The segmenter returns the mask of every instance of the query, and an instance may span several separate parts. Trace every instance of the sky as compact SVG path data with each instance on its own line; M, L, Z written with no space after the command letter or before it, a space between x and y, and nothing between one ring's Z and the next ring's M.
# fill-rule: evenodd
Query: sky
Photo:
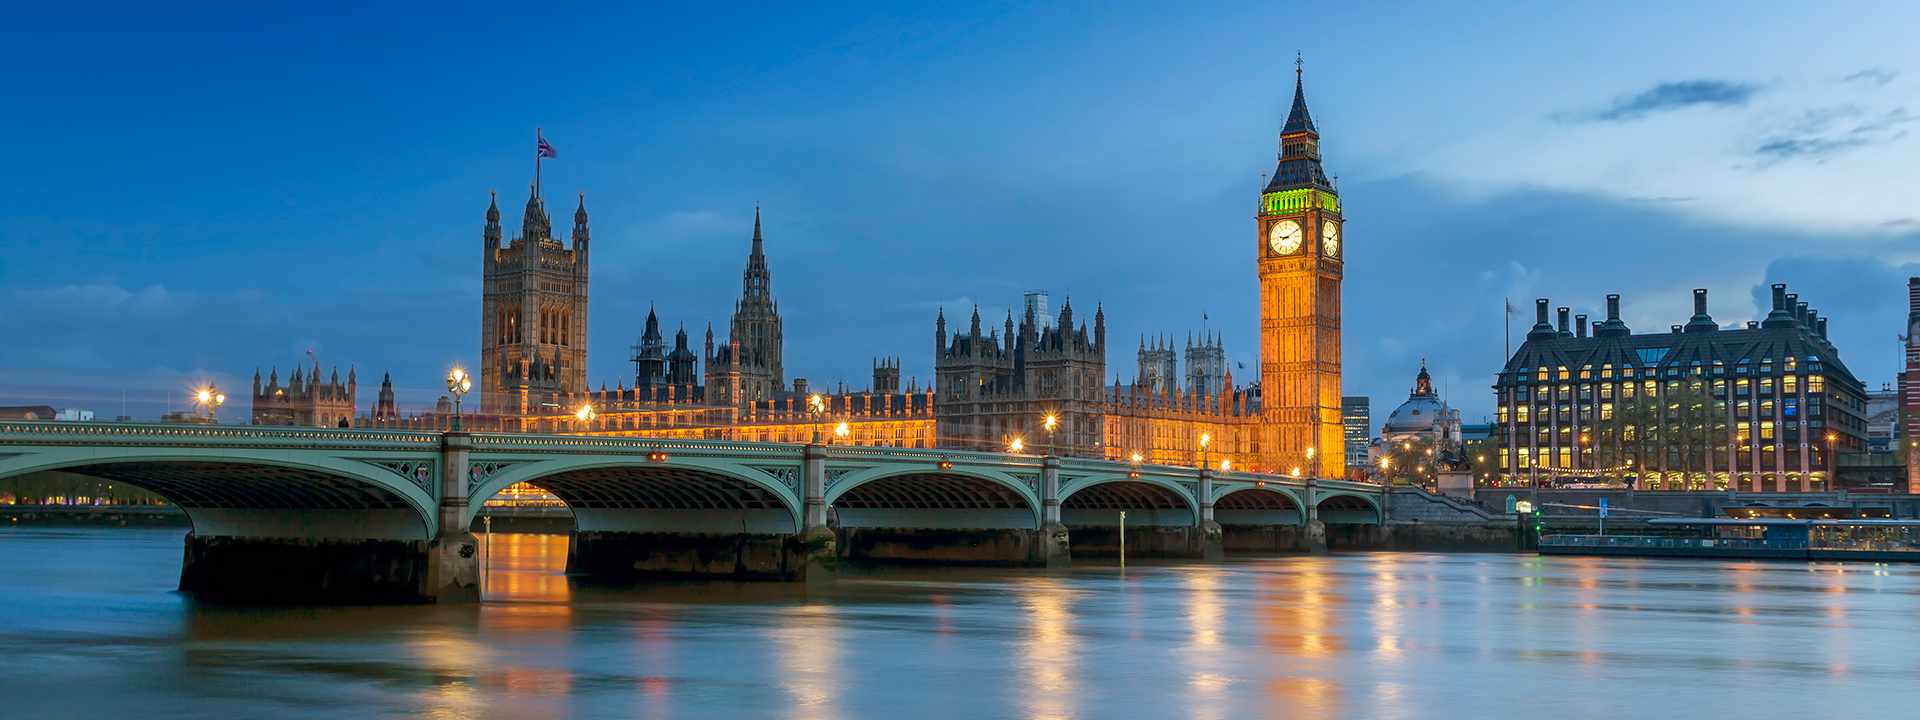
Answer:
M10 162L0 184L0 404L45 404L150 418L185 404L185 388L207 381L244 389L256 368L288 371L313 351L324 365L359 369L363 408L390 371L404 411L432 404L447 366L478 361L482 226L489 191L497 191L511 232L531 183L535 127L560 151L542 173L558 228L582 192L593 224L589 377L596 384L632 383L628 352L650 307L697 339L710 321L723 333L760 206L791 376L865 387L873 357L897 355L908 378L931 378L934 314L1001 319L1027 289L1044 289L1085 317L1102 304L1109 322L1108 372L1131 382L1139 337L1220 331L1239 382L1255 376L1257 195L1274 162L1298 52L1328 171L1338 177L1345 213L1344 390L1371 397L1377 419L1403 399L1422 360L1469 422L1490 413L1492 376L1503 360L1503 301L1513 299L1512 333L1524 336L1535 296L1597 316L1606 293L1622 293L1627 323L1644 331L1686 321L1692 287L1709 288L1711 314L1725 325L1763 316L1766 284L1783 281L1830 320L1840 355L1871 389L1894 378L1908 277L1920 273L1920 56L1910 40L1920 5L1771 3L1397 4L732 4L711 10L475 3L458 9L50 4L20 8L0 32L0 148Z

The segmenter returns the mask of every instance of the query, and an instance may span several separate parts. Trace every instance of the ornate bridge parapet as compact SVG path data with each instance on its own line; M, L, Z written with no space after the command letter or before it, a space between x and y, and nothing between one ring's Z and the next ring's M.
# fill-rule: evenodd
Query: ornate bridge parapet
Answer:
M0 478L33 473L59 473L108 479L151 490L181 507L193 523L188 564L197 538L208 548L259 542L335 547L343 543L418 543L417 556L400 563L418 569L420 592L428 596L471 595L475 587L470 526L487 499L514 483L529 482L557 494L574 511L578 556L591 538L673 535L713 560L704 566L653 569L793 576L808 558L832 550L836 532L848 553L883 558L946 543L923 559L1051 563L1065 557L1070 526L1076 549L1097 553L1102 536L1118 541L1123 511L1127 536L1144 532L1145 551L1155 542L1205 545L1232 528L1301 526L1311 537L1327 523L1380 524L1384 517L1381 489L1368 484L1085 459L948 450L579 436L116 423L0 422ZM620 559L609 567L650 570Z

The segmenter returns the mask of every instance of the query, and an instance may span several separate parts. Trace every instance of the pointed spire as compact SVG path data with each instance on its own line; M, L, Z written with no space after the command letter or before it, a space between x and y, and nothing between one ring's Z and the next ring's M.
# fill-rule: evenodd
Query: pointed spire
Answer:
M756 204L755 209L754 227L752 237L752 254L758 256L763 254L763 245L761 208Z
M1297 52L1296 59L1296 85L1293 100L1286 123L1282 131L1282 135L1297 133L1318 133L1309 113L1304 97L1303 80L1303 59Z

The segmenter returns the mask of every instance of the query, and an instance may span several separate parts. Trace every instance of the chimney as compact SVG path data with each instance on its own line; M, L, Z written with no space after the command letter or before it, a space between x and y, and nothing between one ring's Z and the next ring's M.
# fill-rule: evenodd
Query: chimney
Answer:
M1788 303L1785 283L1776 283L1771 286L1772 307L1765 320L1761 323L1761 327L1768 328L1784 327L1791 326L1793 319Z
M1546 339L1554 338L1556 334L1548 319L1550 300L1546 298L1537 298L1536 303L1536 322L1527 335L1527 340Z
M1821 317L1816 320L1815 330L1818 336L1823 340L1827 339L1827 317Z
M1560 337L1570 337L1571 335L1569 324L1570 308L1565 306L1557 308L1557 332Z
M1760 326L1760 321L1747 321L1746 328L1750 330L1758 329Z
M1670 325L1671 333L1674 334L1681 334L1683 331L1683 326L1678 324Z
M1796 301L1794 306L1795 314L1795 320L1803 327L1809 327L1811 324L1811 318L1809 312L1809 303L1801 302Z
M1593 333L1595 337L1619 337L1631 335L1631 330L1620 318L1620 294L1607 294L1606 299L1606 320L1596 325Z
M1576 315L1575 321L1576 327L1576 337L1581 338L1586 338L1588 334L1588 316L1584 314Z
M1707 290L1703 288L1695 288L1693 292L1693 315L1683 329L1687 332L1711 332L1719 328L1708 313L1707 306Z

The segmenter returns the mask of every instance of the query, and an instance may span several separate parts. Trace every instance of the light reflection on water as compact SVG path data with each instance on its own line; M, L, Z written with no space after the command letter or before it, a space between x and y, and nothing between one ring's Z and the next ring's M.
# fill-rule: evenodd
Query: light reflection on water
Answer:
M855 571L826 583L675 583L611 589L568 580L565 536L496 534L488 551L485 602L477 606L244 609L199 607L174 592L180 531L0 529L0 714L9 717L776 717L1196 717L1508 717L1601 718L1677 715L1748 717L1909 716L1912 678L1920 675L1920 568L1909 566L1408 554L1374 554L1128 567L1082 563L1070 572L947 569Z

